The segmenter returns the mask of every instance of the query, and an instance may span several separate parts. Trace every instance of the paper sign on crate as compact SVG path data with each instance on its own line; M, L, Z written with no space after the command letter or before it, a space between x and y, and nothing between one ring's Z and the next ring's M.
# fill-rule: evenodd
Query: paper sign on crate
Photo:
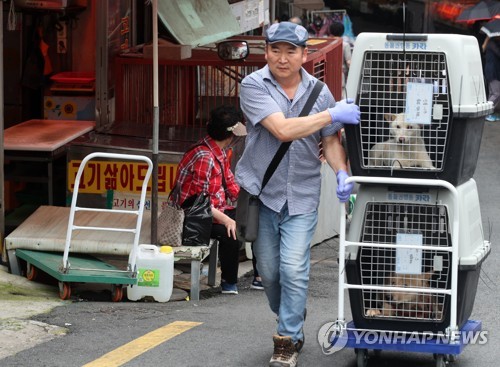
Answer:
M422 250L417 248L396 248L396 274L422 274ZM423 240L422 234L397 233L396 238L396 244L403 245L422 246Z
M406 108L405 115L406 113L406 121L410 123L430 125L432 120L432 107L433 89L433 85L429 83L417 83L409 82L407 85Z

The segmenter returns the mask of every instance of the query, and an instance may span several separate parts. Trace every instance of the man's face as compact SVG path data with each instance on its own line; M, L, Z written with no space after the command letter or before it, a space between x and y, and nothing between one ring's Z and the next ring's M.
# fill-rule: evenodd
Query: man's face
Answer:
M286 42L280 42L266 45L266 50L265 57L271 72L276 79L285 78L296 75L300 71L302 64L306 62L307 58L307 48L297 47Z

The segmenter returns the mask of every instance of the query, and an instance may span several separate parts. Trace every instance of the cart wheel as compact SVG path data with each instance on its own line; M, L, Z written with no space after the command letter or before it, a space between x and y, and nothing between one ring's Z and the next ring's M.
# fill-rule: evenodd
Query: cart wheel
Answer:
M37 268L31 264L29 263L27 263L27 272L26 276L28 280L33 281L37 278L38 272Z
M435 355L435 366L438 367L444 367L446 366L445 357L443 354L439 354Z
M448 354L447 357L447 361L450 362L455 362L457 358L457 356L452 354Z
M123 289L121 285L113 285L112 288L111 297L113 302L119 302L122 300L123 294Z
M71 287L69 283L65 282L59 282L59 296L62 300L66 300L70 298L71 294Z
M368 363L368 354L366 349L358 349L357 354L357 366L360 367L366 367Z

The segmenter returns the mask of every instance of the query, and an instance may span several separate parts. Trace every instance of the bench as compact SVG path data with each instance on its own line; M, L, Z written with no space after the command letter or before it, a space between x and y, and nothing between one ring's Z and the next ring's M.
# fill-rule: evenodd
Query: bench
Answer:
M187 246L173 247L174 253L174 261L190 261L191 265L191 274L190 297L191 300L195 301L199 301L200 285L200 272L201 262L205 260L208 256L209 262L209 269L208 273L207 284L214 287L216 283L216 278L218 254L218 241L211 238L209 246Z

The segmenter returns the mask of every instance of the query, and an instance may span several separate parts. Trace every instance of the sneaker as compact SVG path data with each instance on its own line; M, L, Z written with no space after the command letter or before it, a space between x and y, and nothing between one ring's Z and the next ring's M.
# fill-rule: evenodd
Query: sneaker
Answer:
M302 325L301 331L303 335L303 338L295 343L296 348L298 353L300 353L303 348L305 341L305 335L304 330ZM304 323L305 323L307 315L307 308L305 308L304 313ZM276 318L276 323L279 323L279 314Z
M297 367L298 352L290 336L286 336L274 335L273 337L274 347L274 351L271 359L269 363L269 367Z
M487 116L486 116L485 120L489 122L493 122L498 121L500 120L500 115L496 114L492 114Z
M255 278L254 278L250 287L253 289L260 290L264 290L264 288L261 281L260 281Z
M238 290L236 284L226 283L228 282L222 282L221 285L221 293L224 294L233 294L237 295L238 294Z

